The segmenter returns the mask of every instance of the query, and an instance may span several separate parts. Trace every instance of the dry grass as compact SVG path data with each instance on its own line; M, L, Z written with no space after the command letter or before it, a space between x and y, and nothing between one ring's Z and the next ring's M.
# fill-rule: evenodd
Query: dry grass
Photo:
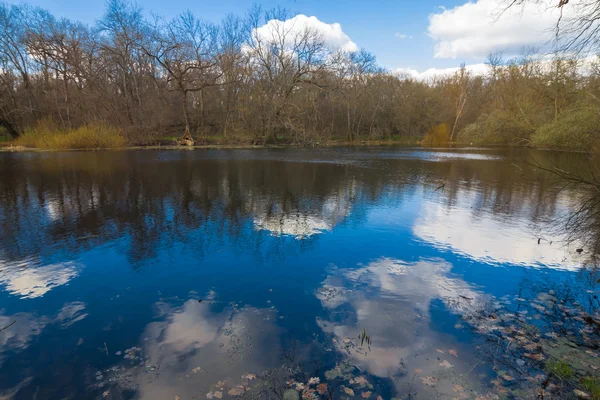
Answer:
M36 125L34 129L28 129L15 141L15 145L32 148L65 150L70 149L97 149L122 148L126 146L126 140L118 129L99 123L93 123L71 130L60 130L50 121L42 121Z

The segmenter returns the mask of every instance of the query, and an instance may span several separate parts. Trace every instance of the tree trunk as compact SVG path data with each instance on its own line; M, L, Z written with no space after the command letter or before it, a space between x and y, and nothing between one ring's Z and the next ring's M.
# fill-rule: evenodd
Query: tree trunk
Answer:
M0 126L4 128L15 140L17 138L21 135L12 123L5 119L0 118Z
M195 143L190 131L190 125L189 112L187 104L187 91L183 90L182 93L182 104L184 113L185 123L185 131L183 136L179 142L180 145L193 146Z

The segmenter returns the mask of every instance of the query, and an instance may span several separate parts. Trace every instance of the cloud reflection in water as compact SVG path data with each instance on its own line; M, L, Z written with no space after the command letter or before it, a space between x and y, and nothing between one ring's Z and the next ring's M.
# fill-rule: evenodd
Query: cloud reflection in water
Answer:
M336 350L362 369L378 377L391 379L400 393L406 392L414 371L420 369L419 376L447 377L447 381L440 381L436 389L440 393L452 393L451 384L470 378L459 377L475 364L472 354L448 335L436 328L437 322L432 315L434 310L452 315L461 313L454 300L460 297L471 299L471 306L484 303L485 298L466 282L450 275L451 265L443 260L426 260L411 264L397 260L384 258L353 270L333 269L317 293L317 297L328 311L328 318L316 320L323 331L332 335L336 345ZM348 345L350 339L354 342L364 328L373 341L368 351L364 345L362 351ZM434 389L422 385L420 380L413 385L426 392ZM446 360L454 366L448 369L439 364ZM450 355L448 349L457 350L460 358ZM478 384L474 380L467 383L473 388ZM443 350L446 354L441 354L438 349Z

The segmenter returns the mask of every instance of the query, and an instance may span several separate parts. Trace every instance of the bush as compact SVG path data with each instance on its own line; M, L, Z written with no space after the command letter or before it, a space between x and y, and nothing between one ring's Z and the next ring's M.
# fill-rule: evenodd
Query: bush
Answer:
M427 146L445 146L449 144L450 140L450 129L448 124L444 123L435 126L426 134L422 142L422 145Z
M64 131L59 129L50 121L43 121L38 123L34 129L28 129L17 139L16 144L27 147L33 147L43 149L96 149L119 148L124 147L126 143L124 138L119 130L100 123L94 123L83 126L73 130Z
M458 141L461 143L476 144L503 145L509 145L511 146L528 144L534 129L525 122L522 118L518 118L514 115L506 111L499 110L491 113L480 116L476 122L468 125L459 133Z
M575 111L564 114L559 120L543 126L536 131L532 138L532 144L538 147L561 149L567 149L585 151L591 151L600 144L600 114L597 110L587 109Z
M10 141L12 138L9 134L4 127L0 126L0 143Z

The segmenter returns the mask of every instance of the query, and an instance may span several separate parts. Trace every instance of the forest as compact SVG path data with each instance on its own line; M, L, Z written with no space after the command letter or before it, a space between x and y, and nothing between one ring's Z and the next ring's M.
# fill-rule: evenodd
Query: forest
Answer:
M248 145L323 145L335 143L396 143L434 145L458 144L520 146L588 151L600 150L600 58L572 53L541 54L535 49L526 49L517 57L489 54L486 75L476 75L463 65L452 74L422 79L382 68L368 50L344 51L331 48L311 25L282 23L296 16L285 9L264 10L257 6L241 16L229 15L216 25L186 11L172 20L147 16L142 9L125 0L109 0L104 16L92 26L51 15L48 11L24 4L12 5L0 2L0 140L5 144L47 148L91 148L175 144L183 136L197 144Z

